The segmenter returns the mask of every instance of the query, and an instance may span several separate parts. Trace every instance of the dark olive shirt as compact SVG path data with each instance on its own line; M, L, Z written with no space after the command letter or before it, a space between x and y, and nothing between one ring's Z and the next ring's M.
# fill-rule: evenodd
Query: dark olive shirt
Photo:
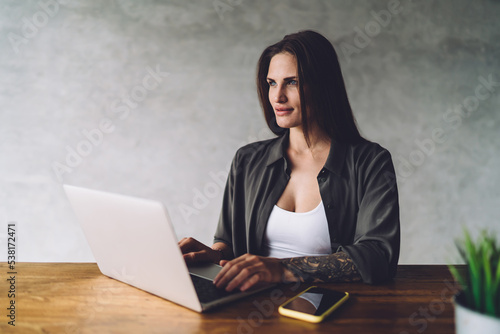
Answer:
M396 274L400 245L400 229L398 195L393 163L389 152L378 144L366 141L356 144L343 144L332 141L328 158L317 179L328 222L332 253L342 251L348 254L353 261L364 282L372 284L386 281ZM262 245L266 227L271 212L284 190L290 177L290 168L286 156L289 134L287 132L280 137L250 144L239 149L234 157L224 193L222 208L214 242L223 242L231 246L236 257L247 253L262 255Z

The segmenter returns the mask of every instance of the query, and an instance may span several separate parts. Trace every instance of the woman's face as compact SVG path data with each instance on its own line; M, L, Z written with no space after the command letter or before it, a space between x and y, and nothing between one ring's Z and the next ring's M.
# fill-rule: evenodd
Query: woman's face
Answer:
M273 107L278 125L282 128L290 128L297 127L302 125L302 116L301 112L297 64L295 57L288 53L279 53L272 57L270 63L268 71L267 80L269 84L269 101Z

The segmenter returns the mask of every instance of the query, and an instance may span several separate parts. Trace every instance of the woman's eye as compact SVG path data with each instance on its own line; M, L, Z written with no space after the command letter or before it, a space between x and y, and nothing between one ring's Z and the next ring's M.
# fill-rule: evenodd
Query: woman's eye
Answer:
M267 82L269 83L269 86L275 86L276 84L276 82L272 81Z
M288 82L288 84L293 85L297 85L298 83L298 81L296 80L292 80Z

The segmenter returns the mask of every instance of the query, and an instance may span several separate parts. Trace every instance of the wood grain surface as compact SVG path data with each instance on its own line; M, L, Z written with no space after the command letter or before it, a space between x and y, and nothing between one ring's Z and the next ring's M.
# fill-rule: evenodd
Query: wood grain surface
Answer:
M349 292L351 296L347 302L323 323L313 324L281 316L278 312L279 303L305 289L308 285L282 285L254 296L226 305L204 314L200 314L105 276L100 273L95 263L18 263L16 269L16 316L15 327L8 325L9 288L7 263L0 263L0 288L2 316L0 326L0 333L208 333L333 333L396 333L400 334L419 333L454 333L454 314L452 297L458 289L445 265L400 265L397 277L390 283L372 286L360 283L326 284L320 286Z

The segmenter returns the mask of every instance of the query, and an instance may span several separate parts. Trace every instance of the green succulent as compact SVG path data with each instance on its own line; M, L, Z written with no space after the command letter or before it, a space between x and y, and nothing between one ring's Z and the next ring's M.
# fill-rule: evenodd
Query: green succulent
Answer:
M464 234L464 239L456 242L457 248L462 258L465 262L466 268L464 272L460 271L455 266L449 265L449 270L462 287L468 307L477 311L500 318L500 249L497 244L496 239L483 230L475 243L472 239L469 232L465 229Z

